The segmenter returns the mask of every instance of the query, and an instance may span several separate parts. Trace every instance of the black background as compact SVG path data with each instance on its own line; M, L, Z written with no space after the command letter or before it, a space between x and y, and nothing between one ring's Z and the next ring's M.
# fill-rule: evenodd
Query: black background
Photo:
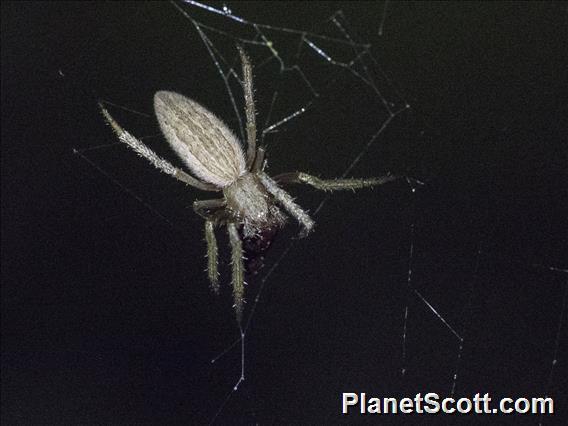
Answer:
M373 44L373 54L413 108L397 117L351 174L360 177L390 171L410 174L428 182L414 197L402 181L373 191L334 195L317 216L317 231L306 240L297 241L268 280L247 336L246 379L215 420L220 424L381 422L410 424L496 421L490 417L341 417L340 392L364 392L376 396L412 396L418 392L450 393L457 364L456 395L470 396L478 392L498 396L542 396L547 390L556 400L557 415L543 419L546 425L566 421L565 379L566 332L557 333L565 303L566 273L548 267L566 268L566 5L561 3L389 3L382 38L377 35L383 12L383 3L262 3L231 4L234 13L251 21L307 30L341 8L359 39ZM156 134L151 104L154 91L168 88L194 97L225 118L230 112L218 74L192 25L169 3L2 3L2 424L199 424L211 422L239 374L240 351L234 350L213 365L209 362L238 336L228 288L219 299L210 294L204 271L202 221L191 212L191 202L202 194L183 188L120 146L87 152L102 172L72 151L114 142L96 106L99 98L149 115L145 116L114 109L120 121L137 136ZM352 131L327 145L317 139L318 130L310 129L317 136L307 142L287 134L269 150L271 171L298 169L326 176L339 175L362 148ZM411 223L415 228L412 284L465 339L462 352L455 337L406 284ZM340 107L341 115L323 117L330 122L349 122L366 113L349 107L353 94L341 84L325 101ZM266 263L270 267L298 232L293 223L278 238ZM298 203L313 211L325 195L295 187ZM272 81L260 76L256 84L261 114ZM500 418L498 423L537 424L538 415ZM408 312L405 357L401 354L405 308ZM256 293L263 274L250 280L249 295ZM226 237L220 236L224 262ZM550 375L556 347L558 363ZM228 269L222 268L224 282L228 282Z

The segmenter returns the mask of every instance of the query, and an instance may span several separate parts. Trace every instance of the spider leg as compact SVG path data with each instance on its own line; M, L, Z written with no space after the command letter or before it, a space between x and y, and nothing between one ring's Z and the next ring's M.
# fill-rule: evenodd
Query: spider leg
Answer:
M247 160L246 167L250 170L254 162L256 154L256 127L255 106L253 94L253 83L252 66L250 60L242 47L237 45L242 65L243 81L243 86L245 102L246 123L247 139Z
M214 231L214 223L210 220L205 220L205 238L207 245L207 266L208 278L211 284L211 288L215 294L219 294L219 283L218 279L219 275L218 268L218 249L217 242Z
M264 148L260 147L257 150L256 156L252 166L251 172L256 173L262 171L264 166L265 150Z
M212 291L217 294L219 293L218 250L217 242L214 231L215 224L221 222L226 215L224 210L225 202L223 199L212 199L210 200L199 200L194 202L193 207L196 213L205 219L205 240L207 244L207 266L208 278L211 284Z
M211 199L207 200L198 200L194 201L193 206L194 212L206 220L210 220L216 223L220 221L226 217L226 213L224 209L226 203L224 199Z
M213 184L202 182L176 167L166 160L163 159L145 145L138 139L125 130L117 123L106 109L99 102L99 105L105 118L119 138L119 140L125 143L137 153L148 160L158 169L165 173L170 175L183 182L198 189L206 191L217 191L221 190Z
M297 219L304 229L301 234L302 237L307 235L314 227L315 223L310 217L299 205L294 202L292 197L285 191L278 186L277 183L264 173L260 172L258 175L261 181L270 194L272 194L275 198L285 209L292 216Z
M227 226L232 252L232 282L234 302L234 306L238 323L240 325L242 320L244 297L244 267L242 242L237 227L234 222L229 222Z
M278 175L273 178L277 183L305 183L317 189L325 191L346 190L352 190L380 185L399 179L399 176L390 175L381 177L354 179L332 179L326 180L301 172L292 172Z

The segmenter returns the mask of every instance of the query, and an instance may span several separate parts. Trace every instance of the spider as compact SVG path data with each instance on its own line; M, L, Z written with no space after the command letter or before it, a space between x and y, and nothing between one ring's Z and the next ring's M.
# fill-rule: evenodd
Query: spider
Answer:
M160 157L117 123L103 105L99 104L105 118L120 140L159 169L186 184L200 190L223 193L221 198L197 201L193 204L194 211L205 219L205 238L207 246L207 271L212 290L219 294L218 250L214 227L226 225L232 252L232 285L236 317L240 325L243 313L245 276L243 240L256 239L262 243L265 238L271 238L276 230L284 225L286 216L281 209L297 220L302 228L301 236L306 236L316 224L309 216L280 185L291 183L304 183L322 191L351 190L383 184L398 178L391 175L376 178L324 180L302 172L290 172L271 177L264 172L265 162L265 149L256 146L256 127L252 67L251 62L242 47L238 46L242 68L245 105L247 146L246 156L238 139L222 121L200 104L180 94L169 91L158 91L154 97L154 108L161 129L167 141L189 169L193 176Z

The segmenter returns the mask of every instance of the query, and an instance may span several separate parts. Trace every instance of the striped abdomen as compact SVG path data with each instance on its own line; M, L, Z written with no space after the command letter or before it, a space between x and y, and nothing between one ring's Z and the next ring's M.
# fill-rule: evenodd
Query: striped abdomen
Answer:
M235 181L246 172L246 163L241 146L237 138L225 124L212 113L198 103L178 93L166 91L158 91L154 97L155 112L162 131L172 147L195 176L202 180L223 188L228 186Z

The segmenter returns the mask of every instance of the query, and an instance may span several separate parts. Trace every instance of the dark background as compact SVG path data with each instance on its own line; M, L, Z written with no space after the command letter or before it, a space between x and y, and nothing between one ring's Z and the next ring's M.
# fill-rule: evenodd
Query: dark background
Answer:
M246 380L215 420L220 424L355 423L379 418L340 415L340 392L363 392L376 396L413 396L416 392L448 394L454 383L457 396L490 393L492 397L555 396L557 415L543 419L545 425L566 422L566 331L558 332L562 312L566 321L566 273L551 268L566 269L566 89L566 5L562 3L389 3L382 37L377 36L384 3L262 3L230 4L234 13L254 22L308 30L341 8L357 38L373 44L373 55L412 108L396 117L350 175L363 176L391 171L414 176L427 182L413 197L404 181L373 190L334 195L317 216L318 228L308 239L297 241L267 281L247 336ZM111 111L136 136L158 134L152 114L152 94L159 89L176 90L197 99L223 117L231 117L224 87L196 31L170 3L44 3L2 2L2 424L199 424L211 422L239 375L240 353L235 349L213 365L209 362L238 336L228 287L218 299L211 294L206 283L202 221L191 212L191 201L203 195L175 183L120 146L82 151L115 141L96 107L99 99L149 115L144 116L116 108ZM269 149L271 172L299 169L326 176L339 176L368 140L360 135L378 128L377 120L352 105L361 100L341 78L312 114L330 125L369 120L369 128L349 128L336 139L323 138L325 127L309 128L298 119L291 131L275 135ZM298 231L293 223L279 235L260 275L250 280L248 309L264 275ZM389 417L380 417L381 422L410 424L496 421L490 417ZM277 71L260 67L256 84L260 116L265 110ZM325 195L303 188L292 189L301 205L313 211ZM427 307L412 289L419 291L464 339L463 346ZM538 424L538 416L500 417L499 424ZM411 238L414 244L412 287L406 285ZM219 232L222 260L227 261L226 238ZM206 24L211 16L190 8ZM337 116L329 115L324 105L335 105ZM407 309L405 356L402 329ZM229 281L228 268L222 267L223 284ZM72 153L80 149L91 162ZM551 374L555 352L558 362Z

